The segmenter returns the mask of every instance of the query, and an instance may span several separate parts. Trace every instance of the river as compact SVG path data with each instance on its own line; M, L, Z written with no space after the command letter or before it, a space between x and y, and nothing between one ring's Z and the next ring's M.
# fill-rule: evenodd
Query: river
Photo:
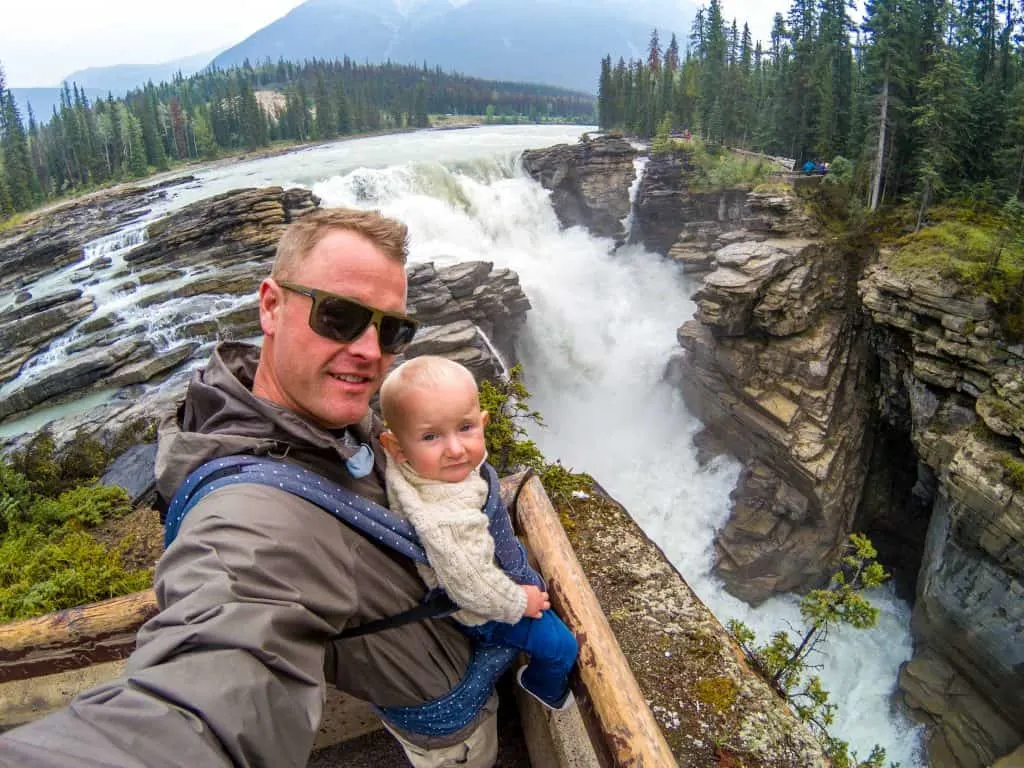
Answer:
M533 434L547 457L595 476L629 511L720 619L742 618L763 636L800 620L794 596L782 596L754 609L726 594L711 572L713 535L729 515L729 494L740 471L737 462L722 457L700 468L691 440L701 425L662 376L666 361L676 348L675 329L694 314L694 285L671 263L636 246L619 248L576 227L561 231L546 192L523 173L516 162L520 150L574 141L585 130L577 127L521 126L395 135L347 141L279 156L196 172L197 181L175 189L154 215L229 189L274 184L310 187L327 206L374 207L409 224L412 261L445 264L480 258L517 271L533 307L519 342L526 383L548 426ZM906 768L925 765L918 746L920 733L893 703L899 665L911 657L910 607L886 589L871 596L882 612L876 630L836 632L825 645L820 674L840 709L833 731L865 757L876 742Z

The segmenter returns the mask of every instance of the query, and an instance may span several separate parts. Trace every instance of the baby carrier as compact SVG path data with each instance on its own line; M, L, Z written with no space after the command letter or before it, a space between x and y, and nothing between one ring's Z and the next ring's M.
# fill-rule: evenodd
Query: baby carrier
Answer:
M317 474L286 461L252 456L230 456L205 463L191 473L170 502L165 521L165 547L172 544L188 511L205 496L220 488L239 483L258 484L276 487L309 501L377 543L388 547L418 563L430 565L411 524L382 507ZM459 684L443 697L409 707L374 707L382 719L406 732L439 737L453 734L471 723L489 697L497 680L514 659L517 651L506 647L474 644L466 672ZM509 518L500 499L496 471L486 462L483 467L488 484L488 493L483 509L488 518L490 532L495 542L495 554L501 568L517 583L543 586L542 580L528 565L525 551L512 530ZM331 640L368 634L409 622L448 616L458 608L442 590L431 590L421 604L405 612L346 629Z

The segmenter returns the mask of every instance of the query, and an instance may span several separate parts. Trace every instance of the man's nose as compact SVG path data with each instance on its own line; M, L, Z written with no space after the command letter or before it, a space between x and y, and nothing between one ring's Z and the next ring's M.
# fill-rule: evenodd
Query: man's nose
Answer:
M380 349L378 331L375 325L370 324L362 334L356 339L348 344L348 349L351 354L368 359L374 360L380 358L382 353Z

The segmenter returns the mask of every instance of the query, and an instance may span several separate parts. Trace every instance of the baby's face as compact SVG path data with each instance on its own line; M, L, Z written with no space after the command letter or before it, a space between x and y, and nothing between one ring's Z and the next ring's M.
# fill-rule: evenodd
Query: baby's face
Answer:
M464 479L480 465L486 456L484 429L488 415L480 409L477 391L471 381L444 386L414 387L404 394L401 402L402 424L392 428L398 447L396 460L408 462L413 469L423 477L444 482L458 482Z

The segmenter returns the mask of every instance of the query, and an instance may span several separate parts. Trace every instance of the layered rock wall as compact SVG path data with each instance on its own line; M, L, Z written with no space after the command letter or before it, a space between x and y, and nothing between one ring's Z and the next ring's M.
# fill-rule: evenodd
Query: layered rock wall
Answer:
M843 252L811 240L762 235L758 239L734 241L709 253L709 271L695 297L698 307L695 319L681 326L678 339L684 351L669 366L691 409L700 415L707 428L748 464L734 494L734 515L717 538L718 568L730 592L756 604L776 592L804 589L820 583L824 570L850 531L861 491L861 478L857 473L866 461L870 435L868 402L862 397L868 374L868 348L847 308L857 265Z
M900 677L908 705L932 726L928 750L933 768L982 768L1019 745L1024 717L1024 588L1021 577L1024 548L1024 466L1020 459L1024 434L1024 348L1003 339L991 305L955 284L927 275L902 275L885 266L887 255L865 269L864 257L823 241L755 235L745 225L721 232L713 223L688 221L670 250L692 271L703 271L696 316L678 331L682 352L669 365L688 402L719 440L747 463L734 496L733 515L717 539L718 567L730 591L754 603L777 591L808 587L828 574L832 557L852 527L887 531L896 543L890 550L915 572L917 594L913 622L918 654ZM700 232L707 246L693 245L684 233ZM798 198L775 208L797 210ZM793 231L791 224L780 222L778 231Z
M540 150L530 150L523 153L522 161L525 171L550 191L555 212L563 226L584 226L595 236L610 237L622 242L627 236L623 224L630 211L629 190L635 176L634 162L637 152L625 139L609 136L590 138L585 135L576 145L562 145Z
M931 512L918 582L913 624L919 645L915 659L900 678L909 704L940 727L929 745L936 765L983 766L1012 749L1024 736L1024 581L1024 429L1024 347L1006 342L989 301L933 274L897 273L882 263L869 269L859 284L864 306L872 318L871 342L880 359L879 413L895 429L909 434L919 460L917 494L929 498Z

